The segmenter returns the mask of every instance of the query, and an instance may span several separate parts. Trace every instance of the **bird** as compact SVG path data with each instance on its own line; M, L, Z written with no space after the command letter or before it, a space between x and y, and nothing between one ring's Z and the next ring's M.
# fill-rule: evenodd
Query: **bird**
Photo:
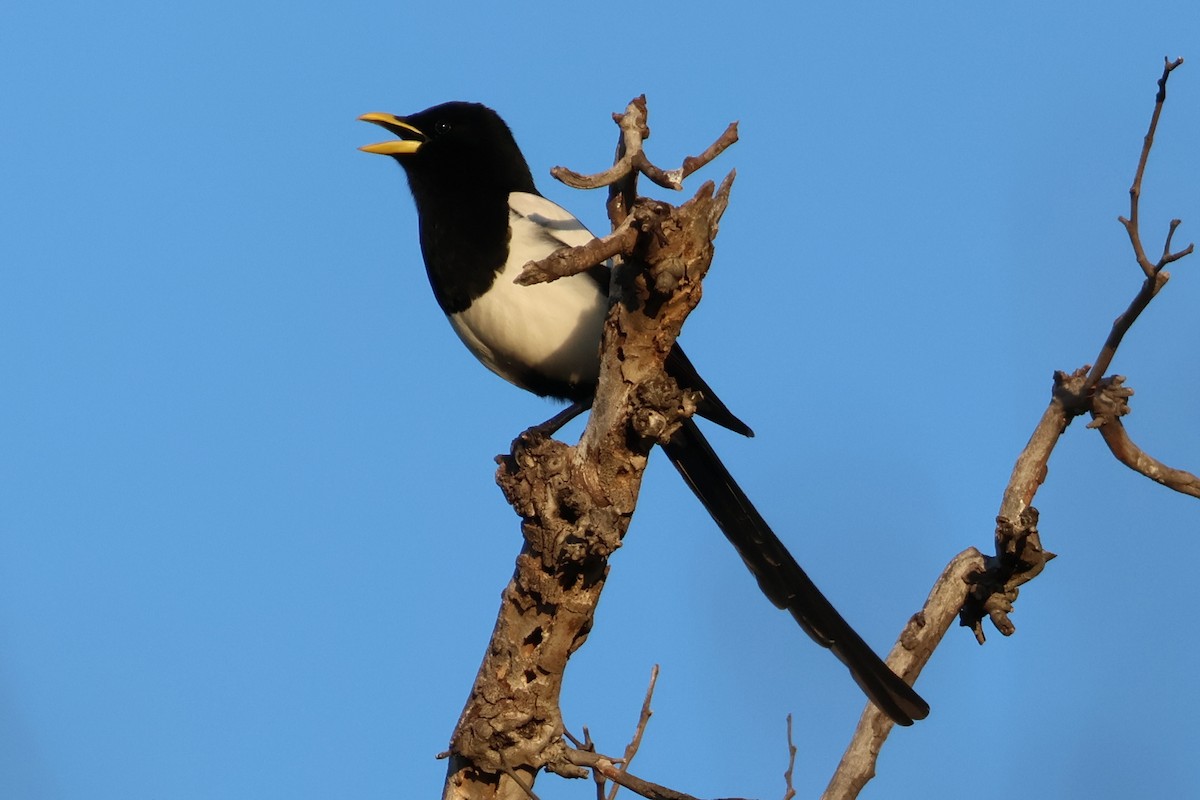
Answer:
M513 282L526 263L544 258L560 248L581 246L595 238L573 214L542 196L511 130L498 113L482 104L452 100L406 116L377 112L363 114L359 120L380 126L397 138L359 147L364 152L392 157L404 171L417 211L421 253L435 299L465 346L489 370L519 388L587 408L596 390L600 362L599 347L608 306L609 265L546 283L524 286ZM833 651L869 699L896 724L909 725L928 716L929 705L911 686L889 669L818 589L732 477L693 418L688 417L661 448L737 551L770 601L790 613L812 640ZM676 343L666 360L665 371L683 388L698 392L697 415L745 436L754 435L750 427L725 407Z

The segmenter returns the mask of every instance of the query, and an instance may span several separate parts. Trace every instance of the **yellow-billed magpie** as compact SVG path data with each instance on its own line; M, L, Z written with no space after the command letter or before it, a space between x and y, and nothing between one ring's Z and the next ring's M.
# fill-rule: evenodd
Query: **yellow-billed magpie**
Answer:
M519 286L513 281L524 265L565 246L583 246L594 237L574 216L539 194L526 161L506 123L491 109L479 104L451 101L405 117L373 112L359 118L388 130L399 138L360 148L366 152L392 156L404 169L418 211L421 251L434 295L458 336L485 366L513 384L534 393L580 403L590 402L598 379L600 338L608 303L608 267L602 265L584 273L532 286ZM765 595L779 608L786 608L813 639L836 654L869 698L894 721L905 726L928 715L928 703L886 666L819 591L734 481L693 420L687 419L663 449L753 573ZM725 407L676 345L666 361L666 371L683 387L700 393L697 414L739 433L752 436L750 428Z

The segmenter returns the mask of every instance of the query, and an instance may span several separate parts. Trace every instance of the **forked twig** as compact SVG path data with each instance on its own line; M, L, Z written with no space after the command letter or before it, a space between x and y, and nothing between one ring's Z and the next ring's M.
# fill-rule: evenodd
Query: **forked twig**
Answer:
M1194 245L1190 243L1180 251L1174 252L1170 249L1175 232L1181 223L1178 219L1171 220L1162 255L1157 263L1150 263L1141 240L1139 209L1143 178L1165 100L1167 81L1172 71L1182 65L1183 58L1172 60L1164 59L1164 70L1159 80L1154 109L1147 133L1144 140L1133 182L1130 188L1130 217L1118 217L1129 236L1135 257L1146 278L1143 286L1126 311L1114 321L1111 331L1088 376L1085 389L1088 393L1107 371L1124 336L1149 303L1169 280L1170 274L1164 271L1165 266L1193 252Z
M613 214L614 230L607 236L594 239L586 245L573 248L561 248L545 258L527 263L515 282L521 285L532 285L580 273L617 256L629 256L636 246L639 232L650 222L644 208L629 214L636 191L636 174L642 174L663 188L682 190L684 179L712 161L738 140L737 123L731 123L723 133L699 155L686 157L679 168L667 171L655 165L645 154L643 144L649 136L646 101L644 94L630 102L623 114L614 114L613 118L621 130L617 159L613 166L599 173L588 176L559 165L551 169L552 176L573 188L592 189L624 183L621 192L624 196L619 213Z
M628 789L649 800L699 800L694 796L673 790L655 783L638 778L627 771L617 767L613 760L600 754L573 749L567 749L566 757L570 763L592 769L607 779Z
M686 157L678 169L664 170L650 161L643 151L642 142L649 137L645 95L632 100L624 114L614 114L613 119L622 129L622 150L613 166L599 173L586 175L561 166L552 167L551 175L567 185L579 189L593 189L612 185L634 172L644 175L661 188L681 191L684 179L710 162L738 140L737 122L731 123L721 135L699 155Z
M913 621L928 614L935 596L959 605L961 622L974 630L979 641L983 641L982 619L987 616L1005 636L1016 630L1008 616L1020 585L1039 574L1053 555L1042 548L1037 526L1038 512L1031 504L1046 475L1049 458L1065 429L1076 416L1090 412L1110 448L1123 463L1175 490L1200 496L1200 479L1180 470L1172 470L1139 451L1128 439L1118 418L1127 410L1123 402L1132 392L1117 378L1103 378L1126 332L1170 277L1163 267L1193 252L1193 245L1172 253L1171 245L1179 220L1171 220L1162 256L1156 264L1147 259L1139 232L1138 206L1144 172L1165 98L1168 75L1183 62L1166 60L1155 105L1130 194L1130 218L1121 217L1146 280L1127 310L1115 321L1095 363L1070 373L1056 372L1051 401L1014 466L1001 503L996 526L996 555L985 557L972 547L960 554L942 574L924 610ZM823 797L829 800L855 797L874 775L877 756L892 726L869 704L851 742ZM911 680L928 659L948 628L944 617L915 634L922 642L911 651L918 662L900 674ZM893 665L908 628L888 661Z
M1147 257L1140 237L1139 220L1139 204L1142 181L1159 120L1166 97L1167 81L1171 72L1184 63L1184 58L1178 58L1173 61L1164 57L1164 70L1158 81L1158 90L1154 109L1148 131L1145 137L1134 179L1129 191L1130 197L1130 214L1129 218L1119 217L1129 236L1138 262L1147 278L1152 277L1167 264L1191 252L1192 244L1174 256L1169 253L1170 240L1179 221L1172 221L1163 257L1157 264L1152 264Z

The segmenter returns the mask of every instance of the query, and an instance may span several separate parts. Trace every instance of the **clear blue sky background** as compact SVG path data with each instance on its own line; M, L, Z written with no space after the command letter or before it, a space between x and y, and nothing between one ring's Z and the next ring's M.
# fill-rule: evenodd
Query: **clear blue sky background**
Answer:
M492 456L553 408L502 383L468 357L433 303L420 262L411 204L398 167L355 150L381 132L354 119L366 111L410 112L447 99L483 100L507 116L547 194L602 229L603 197L555 185L549 167L604 168L616 139L608 114L645 91L652 113L651 155L671 167L739 119L743 140L690 185L739 169L704 302L684 333L691 356L759 438L712 435L733 470L821 585L877 649L885 650L948 560L970 544L988 550L1002 488L1047 400L1052 372L1089 362L1141 280L1119 224L1164 55L1183 55L1145 184L1144 235L1155 252L1171 216L1183 217L1180 242L1200 238L1200 39L1194 2L839 4L550 4L235 2L118 3L8 3L0 14L0 375L0 799L431 798L441 790L443 750L476 670L519 543L517 522L493 484ZM1062 556L1020 594L1016 636L977 646L966 630L954 629L918 683L934 712L889 742L868 797L1176 798L1200 794L1195 590L1200 506L1116 465L1095 432L1070 428L1038 498L1045 544ZM613 568L594 634L572 663L563 702L570 727L616 752L630 735L651 664L663 670L638 773L701 796L782 797L785 714L796 715L797 787L804 798L823 788L864 702L844 670L770 606L693 498L661 460L652 463L638 516ZM1133 332L1114 366L1137 390L1130 431L1166 462L1200 469L1200 258L1189 259ZM591 798L592 786L545 778L542 797Z

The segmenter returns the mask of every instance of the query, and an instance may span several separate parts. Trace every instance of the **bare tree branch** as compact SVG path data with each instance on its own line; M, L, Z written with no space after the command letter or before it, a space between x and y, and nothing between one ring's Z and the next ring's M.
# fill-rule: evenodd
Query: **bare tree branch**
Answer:
M638 238L638 230L633 227L635 217L631 215L609 236L594 239L586 245L573 248L563 247L542 260L528 262L514 282L520 285L533 285L584 272L616 256L626 256L631 254Z
M1139 205L1144 174L1165 100L1169 75L1183 63L1183 59L1165 59L1151 120L1142 148L1130 193L1130 217L1118 217L1128 233L1136 260L1146 276L1141 288L1125 312L1114 321L1111 331L1078 395L1081 400L1078 413L1088 410L1094 419L1088 428L1098 428L1110 450L1123 464L1161 484L1182 493L1200 497L1197 486L1200 481L1191 473L1169 467L1145 453L1132 442L1119 418L1129 412L1128 399L1134 392L1123 385L1124 377L1103 378L1125 334L1170 278L1165 266L1193 253L1194 245L1190 243L1180 251L1171 251L1174 236L1181 222L1178 218L1170 221L1161 256L1157 263L1151 264L1145 253L1140 232Z
M503 773L513 781L525 794L529 800L540 800L537 795L533 792L531 784L528 783L509 766L502 759L501 768Z
M887 665L907 680L914 681L960 612L971 590L972 580L985 569L985 558L978 550L969 547L950 562L936 581L922 609L909 620L888 657ZM895 724L875 706L867 703L855 731L834 774L822 795L823 800L838 800L855 797L876 774L875 766L880 750Z
M1085 384L1080 388L1079 399L1086 398L1108 369L1125 335L1137 319L1170 278L1170 272L1158 271L1146 279L1126 310L1114 321L1110 333L1089 372Z
M632 100L625 114L613 116L622 131L622 147L613 166L600 173L585 175L561 166L552 167L551 175L569 186L579 189L593 189L612 185L634 173L641 173L662 188L680 191L684 179L710 162L738 140L737 123L732 123L701 155L685 157L680 168L668 171L656 166L645 155L640 143L649 138L650 132L646 122L646 100L644 95Z
M523 280L535 282L588 269L603 259L616 258L612 309L606 322L600 382L592 414L579 444L571 448L533 429L515 440L510 454L500 458L499 483L521 518L525 545L504 598L493 638L451 743L446 799L528 800L535 775L543 768L571 778L592 774L652 799L691 800L691 796L636 778L627 771L648 720L653 681L624 762L595 753L588 734L581 749L566 747L558 699L567 659L586 640L612 552L620 546L634 508L647 455L655 442L664 440L691 411L690 402L662 372L662 364L686 316L700 299L700 283L712 257L712 239L728 200L733 173L716 189L709 183L680 208L637 197L639 174L670 188L737 139L735 124L702 154L669 173L648 162L641 145L649 134L644 98L636 98L617 119L621 131L614 168L590 177L556 167L555 176L578 187L609 186L608 211L614 234L527 266ZM970 547L944 568L921 611L910 619L889 656L888 666L912 683L957 616L982 644L984 617L1006 636L1016 630L1009 617L1021 585L1038 575L1055 555L1043 549L1033 499L1047 475L1049 457L1073 418L1089 412L1115 456L1141 473L1178 491L1200 497L1200 481L1192 474L1164 466L1132 444L1120 421L1132 393L1119 378L1103 378L1128 330L1170 278L1164 267L1193 252L1193 246L1171 251L1179 220L1171 220L1160 260L1151 264L1144 251L1138 215L1143 176L1165 98L1168 75L1183 62L1167 60L1130 195L1130 218L1121 217L1145 280L1128 308L1114 323L1094 365L1055 374L1050 402L1013 467L996 519L994 556ZM894 724L869 703L823 798L854 798L874 775L877 756ZM788 797L795 762L789 722Z
M1089 411L1113 453L1125 464L1175 490L1200 496L1200 481L1190 473L1171 469L1141 452L1129 440L1118 418L1129 410L1125 402L1133 391L1121 387L1122 378L1102 379L1127 331L1170 278L1163 267L1193 252L1193 245L1172 253L1171 242L1180 222L1172 219L1160 261L1153 265L1146 257L1139 230L1138 209L1143 175L1165 98L1168 75L1183 62L1166 60L1149 129L1145 138L1132 188L1130 218L1121 217L1146 279L1128 308L1114 323L1095 363L1070 373L1056 372L1050 403L1018 457L1002 498L995 528L996 555L985 557L972 547L958 555L943 572L922 611L909 624L889 657L888 664L911 683L939 643L955 615L984 643L982 620L987 617L1004 636L1016 631L1009 617L1021 585L1037 576L1055 555L1043 549L1037 525L1039 514L1032 501L1046 477L1051 454L1072 419ZM855 798L875 773L876 758L891 729L891 722L868 703L852 739L823 796L829 800ZM903 646L909 633L920 642L912 647Z
M659 667L656 663L652 669L649 684L643 702L633 737L625 750L623 760L622 769L627 771L638 751L647 725L653 713L650 707L659 672ZM615 784L607 796L607 800L614 800L617 794L619 784Z
M1130 412L1127 401L1133 390L1123 386L1124 376L1115 376L1101 381L1097 387L1093 401L1091 428L1098 428L1110 450L1123 464L1156 482L1181 493L1200 498L1200 478L1187 471L1170 467L1145 453L1133 443L1119 418Z
M624 787L649 800L699 800L696 797L638 778L627 771L618 768L612 760L599 754L577 750L567 750L567 758L571 763L589 768L611 781Z
M1171 220L1161 257L1157 263L1151 263L1146 255L1141 236L1139 209L1143 178L1166 96L1167 81L1172 71L1182 65L1183 58L1174 60L1164 59L1164 70L1159 80L1154 109L1130 190L1130 215L1118 217L1129 236L1135 257L1146 278L1141 290L1124 313L1114 322L1112 330L1090 372L1085 390L1088 394L1108 369L1125 334L1148 304L1164 286L1171 276L1162 270L1167 265L1193 252L1193 243L1176 253L1170 250L1174 235L1181 222L1177 219Z
M566 777L586 777L564 744L559 697L568 658L586 641L608 570L608 557L620 546L634 510L648 453L655 443L670 436L695 406L663 371L663 364L687 315L701 299L700 284L711 262L718 222L728 202L732 175L717 190L710 181L681 207L637 199L626 209L634 215L636 240L615 266L597 393L584 435L574 448L547 437L539 425L514 440L510 454L500 457L497 481L521 519L524 544L512 579L504 591L495 628L468 701L452 736L444 797L448 800L527 800L538 771L544 767ZM622 149L640 155L646 110L635 101L632 122L622 124ZM613 196L636 198L636 172L629 172ZM564 261L583 257L571 250ZM605 254L582 247L592 257Z
M1183 58L1178 58L1173 61L1164 57L1164 70L1158 81L1158 89L1155 104L1148 131L1145 137L1134 180L1129 191L1130 197L1130 216L1118 218L1126 228L1138 262L1147 278L1153 277L1168 262L1169 244L1170 235L1168 237L1168 247L1164 252L1164 258L1156 265L1151 263L1146 255L1141 239L1139 225L1139 204L1142 181L1160 116L1166 97L1167 81L1171 72L1183 63ZM1172 261L1192 251L1190 244L1184 251L1170 259ZM1172 235L1175 226L1171 228Z
M785 794L783 800L792 800L796 794L793 784L793 775L796 757L798 751L793 741L792 730L793 719L790 713L786 717L787 727L787 741L789 757L787 767L784 774L785 782Z

